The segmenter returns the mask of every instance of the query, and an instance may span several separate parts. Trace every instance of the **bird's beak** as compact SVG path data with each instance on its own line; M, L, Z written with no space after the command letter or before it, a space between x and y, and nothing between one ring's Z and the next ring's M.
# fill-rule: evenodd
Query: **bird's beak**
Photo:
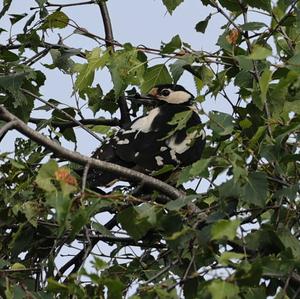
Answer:
M138 93L133 96L128 96L127 99L133 102L139 103L148 106L153 106L157 105L157 97L156 99L157 92L157 88L154 88L150 90L150 92L146 95L142 95L138 94Z

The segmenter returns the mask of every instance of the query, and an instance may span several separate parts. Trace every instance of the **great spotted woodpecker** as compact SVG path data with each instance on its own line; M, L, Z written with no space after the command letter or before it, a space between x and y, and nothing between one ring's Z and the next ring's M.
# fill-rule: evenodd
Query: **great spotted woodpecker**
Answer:
M161 169L165 165L170 164L176 167L187 166L200 159L205 143L205 133L202 128L200 118L193 105L194 96L180 85L166 84L154 86L148 94L147 99L154 103L154 108L150 110L147 114L137 118L122 129L118 130L114 136L105 142L96 150L91 157L111 162L149 174L154 171ZM92 187L104 186L117 178L115 174L102 172L97 169L91 169L88 174L87 179L88 185Z

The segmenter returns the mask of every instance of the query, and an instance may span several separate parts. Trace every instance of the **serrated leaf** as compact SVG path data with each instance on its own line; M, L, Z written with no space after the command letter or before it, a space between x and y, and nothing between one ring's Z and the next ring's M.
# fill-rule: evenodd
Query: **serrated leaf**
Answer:
M195 29L198 32L205 33L205 31L210 20L212 15L210 14L202 21L200 21L196 24Z
M251 54L247 56L248 59L255 60L263 60L267 58L267 57L272 55L272 50L268 48L260 46L261 45L255 45L252 50Z
M149 223L147 218L151 217L151 215L145 215L145 217L142 217L144 211L139 211L133 207L129 207L124 210L118 214L118 220L122 226L128 233L133 239L138 240L144 236L152 227L153 226Z
M191 165L190 174L192 177L196 177L198 176L203 177L207 177L208 175L208 167L211 160L211 158L207 158L209 159L201 159L195 162Z
M134 48L130 45L126 44L124 49L119 51L114 52L110 57L108 64L114 86L115 97L119 97L123 93L129 84L135 85L139 85L141 83L145 69L146 63L147 61L145 56L141 54L141 52Z
M212 299L229 299L238 298L239 291L239 287L236 285L225 281L217 280L212 280L208 287L208 289L212 297Z
M162 0L163 3L166 7L169 13L172 14L173 12L184 0Z
M222 219L217 222L213 224L211 229L212 239L215 240L225 239L232 240L236 237L237 229L238 228L240 224L240 220L239 219L233 220L228 220Z
M233 117L230 115L225 113L219 112L210 112L209 115L210 120L209 121L209 126L213 131L215 133L218 135L223 136L232 133L234 126L233 121Z
M245 255L241 253L232 252L226 251L227 252L223 252L221 256L218 259L219 263L223 265L229 265L235 261L236 260L240 260L246 257L245 256Z
M166 43L162 48L161 51L162 54L170 54L174 52L175 50L180 49L182 44L179 35L177 35L173 37L170 42Z
M61 11L55 11L54 13L48 16L47 17L44 23L40 28L46 30L44 29L57 28L64 28L68 25L69 21L69 19L67 15Z
M24 213L26 218L30 224L36 228L37 226L37 221L39 217L39 213L40 211L38 202L28 201L22 205L22 210Z
M252 7L264 10L268 12L271 12L271 0L245 0L245 5L246 3L251 7Z
M54 174L57 169L58 169L58 165L56 161L52 160L51 160L45 164L42 165L40 169L36 178L36 182L39 187L44 190L48 192L52 192L57 190L51 181L54 179Z
M168 84L172 83L172 79L165 65L166 64L159 64L152 67L148 68L145 72L143 79L143 82L141 86L141 90L143 93L147 93L152 87L158 84Z
M235 0L219 0L220 4L224 7L230 11L234 12L238 12L241 11L241 5Z
M89 63L80 65L81 64L76 64L73 69L74 71L78 73L78 75L75 82L75 86L76 90L80 90L78 91L84 90L92 85L94 77L95 71L100 68L103 68L109 60L109 56L108 52L102 52L100 48L96 48L86 55L88 62Z
M243 187L242 198L247 203L256 205L262 207L264 207L266 202L268 189L268 184L266 174L262 172L252 172L254 173L250 173L246 179L246 183Z
M177 83L180 78L182 75L184 71L183 65L184 67L187 64L186 61L182 60L183 59L178 59L172 64L169 65L170 69L173 79L174 83Z
M194 200L196 196L194 195L189 195L191 196L182 197L175 200L173 200L169 202L165 205L165 208L171 211L177 211L188 204L189 203L193 200Z

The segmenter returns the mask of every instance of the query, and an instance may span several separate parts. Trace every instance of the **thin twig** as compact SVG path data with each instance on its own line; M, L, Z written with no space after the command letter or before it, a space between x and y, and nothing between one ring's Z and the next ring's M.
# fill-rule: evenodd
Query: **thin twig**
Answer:
M102 118L98 118L96 119L82 119L77 121L83 125L91 125L95 126L99 125L106 126L120 126L120 121L116 118L108 119ZM51 121L51 124L56 127L60 127L62 129L71 128L79 126L78 122L70 121ZM38 123L45 121L45 119L37 118L31 118L30 117L29 122L36 124L40 124Z
M31 96L35 98L41 102L57 111L58 111L68 118L70 120L77 124L80 127L91 135L96 139L101 142L103 141L98 135L86 127L79 121L77 120L69 114L67 113L63 110L58 108L53 104L47 101L46 101L37 95L25 89L21 89L23 88L19 89L24 93Z
M169 271L171 267L175 266L179 261L178 259L176 260L168 265L168 266L165 267L160 271L152 277L145 282L144 284L147 285L153 282L158 278L168 271Z
M60 9L65 7L78 6L84 5L95 4L95 1L93 0L92 1L88 1L76 3L63 4L59 4L51 3L48 2L44 5L47 7L58 7ZM40 7L31 7L30 10L40 9Z
M91 164L87 163L84 168L82 179L82 193L83 195L86 187L86 185L87 177L90 166L90 165Z

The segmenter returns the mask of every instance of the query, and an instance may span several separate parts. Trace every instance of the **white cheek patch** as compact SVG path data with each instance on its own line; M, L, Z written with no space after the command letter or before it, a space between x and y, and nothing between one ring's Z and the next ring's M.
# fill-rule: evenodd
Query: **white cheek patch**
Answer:
M188 93L184 91L172 91L169 96L165 97L164 96L160 96L161 100L162 100L169 103L174 104L178 104L182 103L187 102L191 99L191 95Z
M149 114L137 120L131 125L131 129L137 131L141 131L145 133L147 133L151 130L151 126L156 116L160 113L160 109L158 108L153 108L149 113Z

